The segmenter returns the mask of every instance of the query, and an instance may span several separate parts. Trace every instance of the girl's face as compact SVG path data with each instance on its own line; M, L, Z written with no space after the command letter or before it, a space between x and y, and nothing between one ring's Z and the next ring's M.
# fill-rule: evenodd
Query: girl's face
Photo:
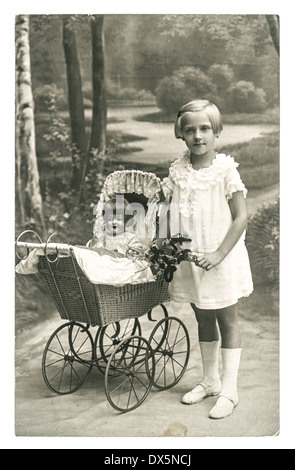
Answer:
M214 147L215 137L209 117L205 111L200 111L196 112L187 112L182 116L181 121L182 136L187 146L191 153L197 156L204 156L205 154L209 157L215 156Z

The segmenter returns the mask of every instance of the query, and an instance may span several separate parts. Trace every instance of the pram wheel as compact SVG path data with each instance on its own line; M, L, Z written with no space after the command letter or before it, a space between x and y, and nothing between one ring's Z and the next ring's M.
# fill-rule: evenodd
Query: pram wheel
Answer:
M114 350L119 343L126 338L135 335L141 336L141 329L139 321L137 318L133 319L129 318L131 319L122 320L119 322L112 323L101 328L97 332L94 343L94 349L97 355L96 358L97 361L96 364L99 370L104 374L106 369L107 364Z
M117 345L110 358L107 367L105 375L105 388L107 399L114 409L121 412L125 412L133 410L139 406L147 397L151 389L153 383L155 370L155 361L153 351L148 341L144 338L140 336L135 335L125 339Z
M156 369L153 384L157 389L167 389L173 387L182 377L186 369L189 360L190 348L190 342L188 332L183 322L177 318L173 317L169 317L163 319L157 323L150 336L149 342L154 352Z
M44 350L42 361L42 372L44 380L48 388L55 393L62 395L73 393L81 387L87 379L92 369L93 345L93 340L91 334L82 324L70 322L62 325L52 334L48 341ZM78 358L83 356L83 361ZM74 346L75 352L72 350Z

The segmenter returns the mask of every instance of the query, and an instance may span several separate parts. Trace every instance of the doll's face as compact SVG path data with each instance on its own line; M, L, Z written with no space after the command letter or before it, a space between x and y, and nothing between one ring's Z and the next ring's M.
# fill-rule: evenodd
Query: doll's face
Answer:
M106 219L106 232L108 236L116 236L121 235L124 231L124 215L123 211L118 211L118 213L114 210L113 214L107 214Z

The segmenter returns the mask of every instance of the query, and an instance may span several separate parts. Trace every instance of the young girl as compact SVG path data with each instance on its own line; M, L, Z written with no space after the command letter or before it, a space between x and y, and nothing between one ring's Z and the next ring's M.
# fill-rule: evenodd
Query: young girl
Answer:
M181 401L185 404L195 404L210 396L218 396L216 403L209 413L210 418L223 418L231 414L238 403L237 381L241 350L241 342L238 321L237 303L239 298L249 295L253 289L252 279L247 251L244 242L247 219L245 199L247 191L237 170L238 165L232 157L216 153L214 149L215 139L219 137L223 127L219 109L207 100L195 100L183 106L177 116L175 124L175 137L183 139L188 149L183 157L175 161L169 169L169 177L163 180L163 190L166 200L172 205L170 225L180 223L180 230L192 240L190 248L196 253L197 263L183 262L179 265L170 287L170 298L177 302L189 302L194 310L198 324L198 330L203 369L203 378L192 390L184 395ZM220 380L218 363L219 351L219 332L221 339L221 354L223 365L222 381ZM172 209L178 206L178 211Z

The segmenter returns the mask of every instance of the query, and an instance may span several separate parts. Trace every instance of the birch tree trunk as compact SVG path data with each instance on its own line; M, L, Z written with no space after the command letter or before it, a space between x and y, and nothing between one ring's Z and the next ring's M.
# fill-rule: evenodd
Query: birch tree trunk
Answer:
M36 224L45 234L45 227L43 213L43 205L40 190L38 165L37 163L35 135L34 112L34 104L32 91L30 59L29 32L29 15L17 15L15 23L16 81L16 139L17 189L20 203L21 219L22 226L25 226L28 222Z
M85 121L82 88L82 83L76 38L75 33L71 25L71 16L66 16L63 20L63 45L66 63L69 105L73 149L78 149L77 150L80 157L80 161L76 161L77 153L73 150L73 165L72 186L74 190L79 190L81 182L81 177L84 165L87 144L86 143Z

